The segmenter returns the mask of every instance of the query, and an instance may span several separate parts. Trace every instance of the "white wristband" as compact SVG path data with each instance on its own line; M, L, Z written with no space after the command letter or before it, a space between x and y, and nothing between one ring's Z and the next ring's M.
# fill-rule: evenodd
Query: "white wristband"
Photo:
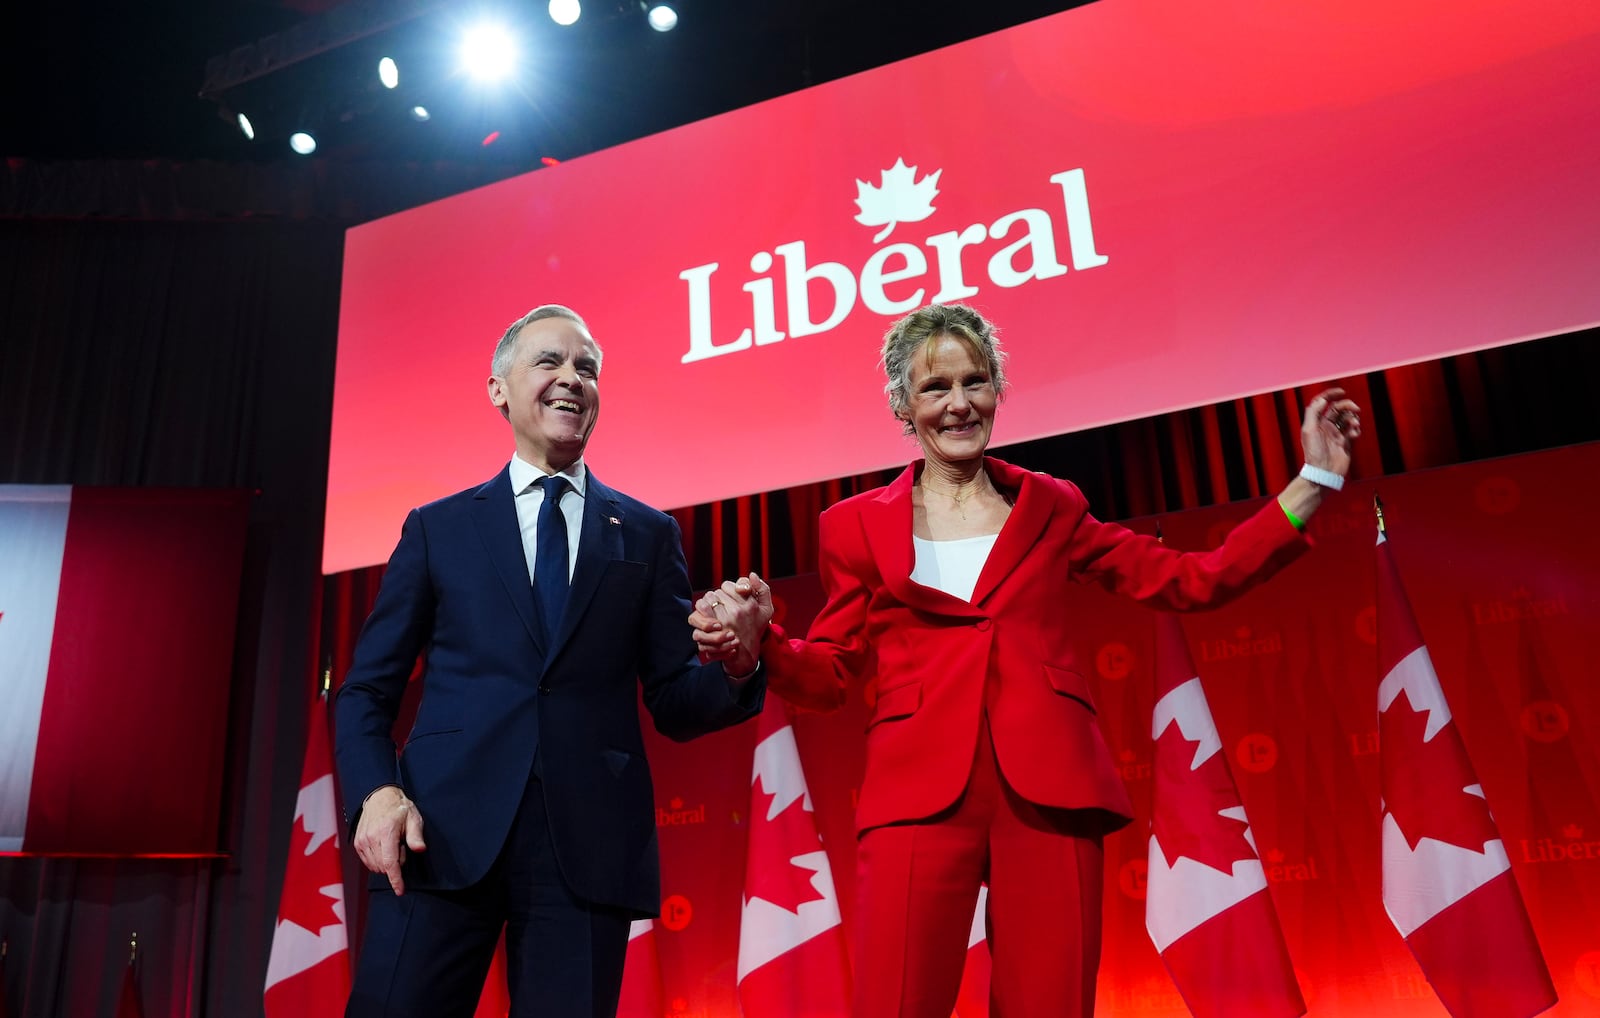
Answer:
M1345 481L1344 477L1336 473L1308 464L1304 464L1299 472L1299 476L1321 487L1336 491L1342 490Z

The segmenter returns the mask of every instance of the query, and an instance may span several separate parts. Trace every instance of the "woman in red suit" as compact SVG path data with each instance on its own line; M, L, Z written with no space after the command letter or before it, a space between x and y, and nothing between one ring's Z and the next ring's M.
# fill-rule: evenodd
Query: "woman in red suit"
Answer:
M973 910L982 882L989 885L987 924L993 965L991 1001L995 1015L1092 1016L1100 942L1103 835L1130 822L1131 806L1095 717L1086 674L1057 594L1070 582L1091 581L1156 607L1180 611L1217 606L1271 575L1309 547L1300 530L1329 490L1341 487L1360 426L1357 406L1335 387L1318 395L1307 407L1301 436L1307 467L1276 499L1233 530L1220 549L1184 554L1091 515L1076 486L984 455L1005 386L1004 359L990 323L968 307L933 305L910 314L891 328L882 347L890 408L925 454L887 487L849 498L821 514L820 572L827 599L806 640L790 639L771 621L771 590L754 574L705 595L692 618L701 647L711 657L747 656L757 640L772 692L806 709L837 709L852 682L863 682L870 711L857 821L859 831L854 1013L859 1018L949 1018L956 998Z

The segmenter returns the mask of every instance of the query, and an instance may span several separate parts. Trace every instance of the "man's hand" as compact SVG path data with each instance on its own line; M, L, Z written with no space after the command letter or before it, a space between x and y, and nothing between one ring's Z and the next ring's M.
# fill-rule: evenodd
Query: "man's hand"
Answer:
M399 786L389 785L381 787L369 794L363 804L353 843L359 858L369 871L386 875L396 896L405 893L401 869L408 848L419 853L427 848L423 839L424 821L420 812Z
M718 588L708 591L697 603L689 621L695 629L694 638L700 650L709 660L721 660L729 676L747 676L754 672L759 662L760 645L774 611L771 588L753 571L749 576L735 581L726 581Z

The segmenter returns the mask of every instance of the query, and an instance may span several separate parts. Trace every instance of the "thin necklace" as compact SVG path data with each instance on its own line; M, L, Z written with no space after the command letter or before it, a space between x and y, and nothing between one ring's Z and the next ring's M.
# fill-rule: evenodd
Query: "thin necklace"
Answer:
M926 491L934 493L950 499L959 513L962 520L966 520L965 502L980 490L982 485L982 477L974 480L971 490L962 493L960 484L954 491L943 491L932 485L925 478L919 479L919 485Z

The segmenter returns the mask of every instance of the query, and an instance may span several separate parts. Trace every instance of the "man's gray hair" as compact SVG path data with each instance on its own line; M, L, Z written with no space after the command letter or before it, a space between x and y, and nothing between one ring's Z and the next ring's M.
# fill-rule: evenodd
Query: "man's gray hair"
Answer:
M597 372L603 357L599 345L594 340L587 324L576 312L565 306L557 304L546 304L533 309L509 325L496 344L492 360L491 372L494 376L505 378L511 369L513 352L518 334L523 327L539 320L551 318L564 318L579 326L595 346Z

